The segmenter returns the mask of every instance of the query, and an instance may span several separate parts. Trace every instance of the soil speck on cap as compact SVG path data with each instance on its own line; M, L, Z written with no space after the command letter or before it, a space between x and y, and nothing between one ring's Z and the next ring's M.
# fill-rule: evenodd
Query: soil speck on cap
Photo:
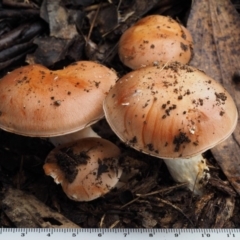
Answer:
M179 151L182 144L186 143L190 143L191 141L187 135L185 134L187 133L181 132L180 131L179 135L175 136L175 137L173 141L173 142L176 146L175 145L174 151L177 152Z
M86 151L83 151L78 154L75 154L71 148L62 148L61 151L55 154L55 157L60 168L64 173L65 174L65 178L70 182L68 183L72 183L76 177L78 172L77 166L81 165L82 164L87 164L87 160L91 158L88 156Z

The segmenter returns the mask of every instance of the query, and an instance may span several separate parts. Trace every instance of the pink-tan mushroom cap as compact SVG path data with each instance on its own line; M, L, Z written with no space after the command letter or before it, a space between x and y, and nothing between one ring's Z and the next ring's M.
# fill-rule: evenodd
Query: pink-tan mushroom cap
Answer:
M217 82L203 72L195 68L175 62L169 64L158 66L142 68L131 72L120 78L116 84L109 92L104 102L104 109L106 118L110 126L120 139L134 148L154 156L165 158L188 158L201 153L213 147L230 136L236 127L238 115L234 101L227 91Z
M10 132L22 135L36 137L48 137L66 134L78 131L92 124L103 117L102 103L108 91L115 83L117 79L116 73L110 69L100 64L89 61L79 61L61 70L52 71L41 65L30 65L18 68L5 76L0 80L0 128Z
M121 37L119 43L119 48L118 50L120 59L124 64L132 69L137 69L144 66L151 65L156 62L161 62L178 61L182 63L188 63L192 56L193 41L190 32L183 26L172 18L166 16L156 15L151 15L141 19L137 22L131 27L124 32Z
M85 138L74 142L66 144L56 148L50 152L43 167L46 174L53 177L55 182L62 185L63 190L70 199L77 201L90 201L102 196L107 193L117 184L122 173L122 168L119 166L118 161L120 154L120 149L114 144L107 140L100 138Z

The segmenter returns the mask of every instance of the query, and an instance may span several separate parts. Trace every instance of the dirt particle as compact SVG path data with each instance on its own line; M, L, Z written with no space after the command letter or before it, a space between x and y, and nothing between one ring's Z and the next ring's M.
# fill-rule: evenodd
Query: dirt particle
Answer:
M187 135L185 134L187 133L181 132L176 136L175 137L173 141L173 145L174 143L175 145L174 151L177 152L180 150L181 145L183 145L185 143L190 143L191 141Z
M197 141L195 141L194 140L193 145L198 146L199 142Z
M199 102L200 106L203 106L203 99L199 99Z
M94 83L95 83L96 88L98 88L101 82L100 81L98 82L95 81Z
M185 44L181 42L180 45L181 49L185 52L188 50L188 46Z
M56 106L60 106L61 104L61 100L57 100L55 101L54 102L55 107Z
M109 172L109 166L106 164L105 164L103 160L98 159L98 163L99 165L97 173L97 179L99 179L103 173L105 173Z
M67 147L69 148L62 148L61 151L55 154L55 157L60 168L64 173L65 174L65 178L70 182L68 183L72 183L76 177L78 172L77 167L78 165L83 164L87 164L87 160L90 158L86 153L85 151L81 152L79 153L81 154L74 154L71 148Z
M183 98L182 94L181 96L180 94L178 97L178 100L182 100Z
M137 143L137 137L135 135L129 142L130 144L134 144Z
M143 106L142 108L146 108L148 105L147 101Z
M149 151L154 151L154 147L152 143L150 143L145 146L147 147Z
M226 94L224 93L219 93L215 92L216 100L217 101L221 103L221 102L225 102L227 98Z
M226 113L224 111L220 111L220 116L222 116Z

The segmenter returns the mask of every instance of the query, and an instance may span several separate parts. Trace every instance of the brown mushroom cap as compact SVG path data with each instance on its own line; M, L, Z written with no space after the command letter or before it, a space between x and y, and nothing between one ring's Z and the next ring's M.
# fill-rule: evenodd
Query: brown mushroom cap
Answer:
M30 65L19 68L8 74L0 80L0 128L18 134L28 136L45 137L56 136L71 133L82 129L87 126L92 124L103 117L102 103L111 86L115 84L117 77L116 73L108 68L95 62L87 61L79 61L61 70L52 71L40 65Z
M60 146L51 151L47 157L44 166L45 174L53 177L56 183L60 183L64 191L68 197L76 201L90 201L103 195L110 191L117 183L121 175L122 171L118 164L118 159L120 155L120 149L115 145L109 141L101 138L86 138Z
M227 91L217 82L208 76L203 72L192 67L178 63L172 63L164 66L159 66L142 68L131 72L119 79L115 86L110 90L104 102L104 109L106 118L110 126L120 139L136 149L155 156L165 158L186 158L194 156L207 150L226 139L234 130L236 126L238 115L234 101Z
M124 32L120 39L119 46L119 56L121 61L127 66L133 69L136 69L148 65L152 65L152 63L161 61L163 62L174 61L178 61L182 63L187 63L190 61L192 54L192 49L193 41L191 36L189 32L186 28L176 21L169 17L158 15L150 15L140 20L131 27Z

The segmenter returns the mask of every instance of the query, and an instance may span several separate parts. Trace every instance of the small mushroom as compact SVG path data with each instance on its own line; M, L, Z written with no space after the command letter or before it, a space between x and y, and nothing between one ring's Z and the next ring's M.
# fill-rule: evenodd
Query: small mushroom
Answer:
M127 66L132 69L137 69L149 65L155 64L161 62L178 61L185 64L189 62L192 56L193 42L190 32L183 26L181 24L170 17L166 16L156 15L150 15L140 20L131 27L124 32L121 37L119 43L119 49L118 49L120 60Z
M52 150L47 157L43 167L46 175L51 176L57 184L61 184L63 190L70 199L77 201L90 201L102 196L108 192L117 184L122 173L122 169L118 164L118 159L120 155L120 149L114 144L107 140L100 138L85 138L70 143L64 144Z
M0 128L6 131L21 135L33 137L55 137L65 135L73 140L79 137L79 131L91 125L96 122L104 116L102 108L103 101L108 91L115 83L117 79L116 73L110 69L100 64L89 61L80 61L70 65L63 69L52 71L43 66L37 64L21 67L9 73L0 80ZM54 138L55 143L61 143L63 140Z
M201 194L202 188L207 182L209 178L209 170L203 157L202 153L228 138L232 133L236 127L238 116L237 109L232 98L226 90L217 82L198 69L175 62L163 65L143 68L131 72L120 78L116 84L109 92L104 102L104 110L106 118L111 128L121 140L130 146L149 155L164 159L165 162L173 178L178 182L187 182L189 189L193 190L197 194Z

